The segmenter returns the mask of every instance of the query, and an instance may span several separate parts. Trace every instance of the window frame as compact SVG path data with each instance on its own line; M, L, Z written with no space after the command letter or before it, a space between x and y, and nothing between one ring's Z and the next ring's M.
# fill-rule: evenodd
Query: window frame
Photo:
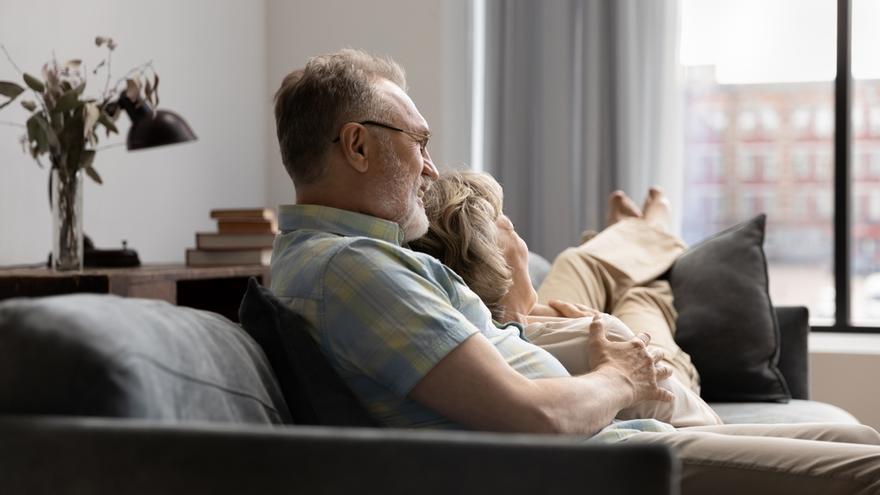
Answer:
M850 121L853 79L851 70L852 42L852 0L837 0L836 39L836 74L834 84L834 173L833 190L834 220L833 224L834 240L833 252L835 291L835 313L833 325L816 325L811 327L811 331L828 332L869 333L880 333L880 326L869 326L853 325L851 321L851 233L852 176L852 125Z

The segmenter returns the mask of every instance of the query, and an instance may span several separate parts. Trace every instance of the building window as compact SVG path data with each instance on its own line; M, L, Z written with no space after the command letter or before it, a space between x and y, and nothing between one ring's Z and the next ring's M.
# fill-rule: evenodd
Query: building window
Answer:
M869 121L870 131L872 135L880 135L880 107L871 107L869 110Z
M779 126L779 118L776 110L770 107L765 107L761 109L761 123L764 130L772 132L777 130Z
M833 111L827 107L822 107L816 112L816 116L814 124L814 130L817 136L822 137L828 137L832 135L834 128L834 118Z
M795 150L791 152L792 172L795 179L802 180L806 180L812 178L812 165L810 156L806 150Z
M792 113L791 124L793 128L798 134L802 134L809 128L811 119L811 111L807 108L798 108Z
M873 149L866 154L868 158L867 177L872 179L876 179L880 178L880 150Z
M868 205L867 220L873 223L877 223L880 222L880 191L871 191L868 195Z
M815 176L817 180L829 182L832 178L833 162L830 151L819 151L814 155L815 165Z
M754 111L749 110L745 110L740 113L738 120L739 125L739 129L745 134L749 134L753 132L757 126L757 117Z

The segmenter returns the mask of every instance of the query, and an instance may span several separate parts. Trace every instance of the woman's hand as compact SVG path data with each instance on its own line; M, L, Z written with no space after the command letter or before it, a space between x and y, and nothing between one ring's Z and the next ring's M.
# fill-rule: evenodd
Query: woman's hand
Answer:
M529 314L531 316L544 316L557 317L561 316L558 312L548 305L537 303L533 307Z
M557 300L549 300L548 305L540 304L536 304L533 308L530 314L534 316L548 316L572 318L591 317L601 314L601 312L583 304Z

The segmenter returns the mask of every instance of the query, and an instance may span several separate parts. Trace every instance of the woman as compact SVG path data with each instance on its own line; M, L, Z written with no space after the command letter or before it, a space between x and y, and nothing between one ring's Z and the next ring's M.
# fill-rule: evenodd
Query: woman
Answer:
M427 234L411 244L412 248L435 256L461 276L465 283L485 302L498 322L515 322L523 326L525 338L553 354L572 375L590 371L586 348L590 322L595 314L601 314L609 337L624 341L633 338L632 327L651 336L651 346L662 348L666 356L664 363L673 369L673 376L661 384L677 396L672 403L646 402L624 410L617 415L619 419L655 418L677 426L697 426L721 424L721 420L699 396L698 376L689 358L675 343L672 337L675 316L669 284L654 279L665 271L684 247L682 242L667 232L668 203L658 189L651 189L643 213L623 192L615 192L610 199L609 227L580 246L565 251L558 257L539 292L535 292L528 274L528 248L502 210L502 188L490 175L473 172L452 172L436 180L423 199L431 226Z

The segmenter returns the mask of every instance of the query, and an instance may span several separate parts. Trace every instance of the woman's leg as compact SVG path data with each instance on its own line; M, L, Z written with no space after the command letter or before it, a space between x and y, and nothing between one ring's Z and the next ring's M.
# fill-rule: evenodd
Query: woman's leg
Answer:
M662 349L665 355L664 364L671 367L675 377L699 395L699 375L690 358L677 344L673 338L677 314L673 304L673 298L670 286L666 281L656 280L644 285L630 288L620 297L610 313L617 317L636 333L645 332L651 336L650 346Z
M803 424L732 424L716 426L694 427L684 428L680 431L699 431L731 435L762 436L844 443L851 443L871 445L880 445L880 434L870 426L858 424L801 423Z
M539 296L539 301L545 303L551 299L556 299L583 304L604 312L609 294L618 292L617 283L626 283L624 275L610 272L618 271L614 267L606 266L598 259L593 258L593 254L583 247L598 234L593 231L588 238L584 238L579 246L568 249L558 256L543 284ZM616 191L609 196L607 225L612 226L623 220L642 217L643 213L627 195L621 191Z
M603 263L584 250L582 246L567 249L557 256L547 276L538 290L538 301L545 304L551 300L559 300L583 304L600 311L605 311L609 300L617 299L632 283L625 274Z
M675 343L673 338L676 315L668 282L654 280L668 269L685 247L683 241L668 232L669 216L669 202L658 188L651 188L641 213L623 193L617 192L609 199L609 208L614 215L608 219L613 223L601 233L580 246L568 249L558 256L538 293L539 301L543 303L556 299L585 304L596 309L614 314L635 332L645 332L651 335L653 345L665 351L667 364L672 367L679 381L698 393L699 379L689 357Z
M556 259L538 292L540 302L545 303L552 299L556 299L584 304L606 312L616 305L619 298L631 287L650 282L667 270L685 247L684 243L676 237L655 227L642 218L628 218L612 225L584 244L564 250Z

